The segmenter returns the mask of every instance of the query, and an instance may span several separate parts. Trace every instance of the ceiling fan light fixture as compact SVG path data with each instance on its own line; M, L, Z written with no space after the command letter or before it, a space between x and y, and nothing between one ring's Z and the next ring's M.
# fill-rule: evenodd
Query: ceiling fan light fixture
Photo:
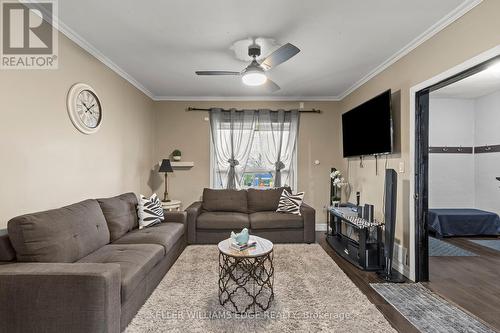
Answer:
M263 84L267 81L267 77L263 71L262 70L254 69L249 69L242 75L242 80L245 85L252 86L258 86Z

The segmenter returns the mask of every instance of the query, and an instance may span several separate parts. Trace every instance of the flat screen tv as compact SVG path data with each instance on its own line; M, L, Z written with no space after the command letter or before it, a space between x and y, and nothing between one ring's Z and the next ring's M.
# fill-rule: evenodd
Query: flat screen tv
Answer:
M343 153L344 157L349 157L367 155L374 155L392 153L393 145L393 133L391 111L391 90L387 90L379 95L347 112L342 115L343 149Z

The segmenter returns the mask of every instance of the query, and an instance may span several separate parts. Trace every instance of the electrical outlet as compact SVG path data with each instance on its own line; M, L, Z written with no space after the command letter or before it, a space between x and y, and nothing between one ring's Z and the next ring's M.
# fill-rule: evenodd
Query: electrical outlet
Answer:
M405 165L404 161L400 161L399 164L399 173L404 173L405 171Z

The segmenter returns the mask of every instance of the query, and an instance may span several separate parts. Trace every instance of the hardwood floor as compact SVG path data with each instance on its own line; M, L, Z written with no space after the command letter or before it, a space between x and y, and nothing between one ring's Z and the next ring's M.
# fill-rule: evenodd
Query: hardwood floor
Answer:
M500 332L500 252L468 241L474 238L452 238L444 240L457 246L475 253L478 257L429 257L430 281L424 284L432 291L467 311ZM370 287L370 283L384 282L373 272L367 272L359 270L336 254L326 241L324 232L316 232L317 241L327 253L355 284L382 313L385 317L398 332L420 332L377 293ZM494 239L492 238L476 238L480 239Z
M381 312L390 323L398 332L407 333L419 332L415 327L387 302L376 292L370 287L369 283L385 282L377 276L375 272L370 272L362 271L358 269L338 255L335 252L326 241L324 232L316 232L316 237L317 241L327 253L346 274L353 282Z
M450 238L444 240L457 246L475 253L478 257L429 257L429 265L430 281L426 284L428 288L450 301L458 305L470 313L481 319L500 332L500 252L468 241L474 238ZM487 238L477 238L480 239L489 239Z

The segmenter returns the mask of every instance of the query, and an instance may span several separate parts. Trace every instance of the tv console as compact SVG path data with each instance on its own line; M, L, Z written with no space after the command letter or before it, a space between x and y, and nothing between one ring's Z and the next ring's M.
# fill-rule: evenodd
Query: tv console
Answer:
M333 207L329 209L330 219L330 230L328 230L326 238L331 247L342 257L361 270L374 271L382 270L384 267L383 244L382 239L382 227L383 223L375 221L372 222L358 217L357 212L353 211L352 207Z

